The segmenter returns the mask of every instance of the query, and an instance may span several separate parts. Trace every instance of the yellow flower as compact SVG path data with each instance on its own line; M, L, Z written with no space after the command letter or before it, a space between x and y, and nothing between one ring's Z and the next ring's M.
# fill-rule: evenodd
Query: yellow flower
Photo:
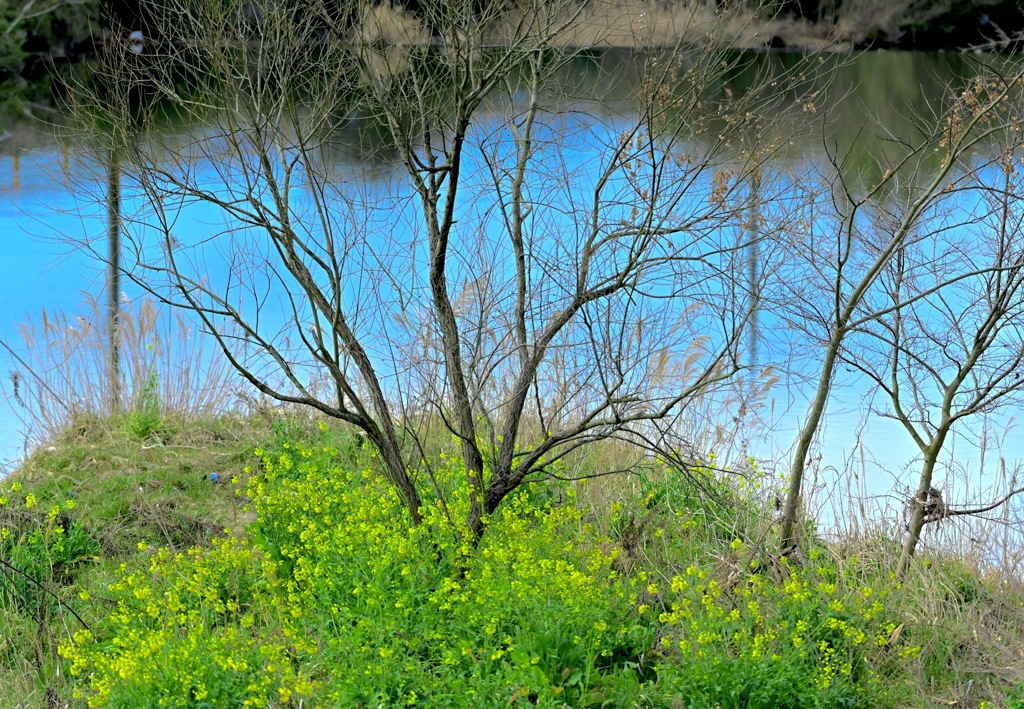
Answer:
M29 493L25 499L25 505L27 509L31 509L36 505L37 501L33 493Z

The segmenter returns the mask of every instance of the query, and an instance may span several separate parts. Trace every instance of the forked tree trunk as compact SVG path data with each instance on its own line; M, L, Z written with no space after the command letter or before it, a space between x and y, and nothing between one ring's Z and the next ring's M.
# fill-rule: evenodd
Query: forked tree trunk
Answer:
M934 471L946 434L946 430L940 429L924 453L924 462L917 492L913 504L913 509L910 521L907 528L897 570L897 580L903 581L909 569L924 527L927 522L929 492L932 486Z

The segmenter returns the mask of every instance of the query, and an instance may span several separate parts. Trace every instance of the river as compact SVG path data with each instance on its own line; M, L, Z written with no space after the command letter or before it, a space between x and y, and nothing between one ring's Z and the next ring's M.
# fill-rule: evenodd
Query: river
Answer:
M71 244L92 240L100 250L107 231L102 203L105 187L105 167L64 149L49 131L22 126L0 145L0 296L0 336L19 356L25 354L19 327L30 318L39 323L42 311L87 316L86 298L104 299L104 265ZM844 58L829 91L843 100L821 104L830 113L827 132L809 131L792 142L779 156L796 172L820 161L823 145L852 147L851 159L862 162L866 180L887 143L869 129L869 117L895 134L908 134L919 117L935 109L933 101L946 87L964 85L980 56L877 52ZM844 373L830 403L820 441L819 502L827 507L844 496L847 484L891 517L898 515L908 488L915 484L915 449L898 423L874 417L865 422L864 401L870 390L862 379ZM1024 444L1012 432L1012 412L1002 411L984 423L990 430L1010 432L983 450L966 438L949 446L945 476L936 485L947 490L948 499L973 499L992 483L1002 466L1013 471L1024 459ZM762 401L765 424L749 442L749 452L763 461L762 467L781 474L807 404L811 385L784 376ZM590 98L576 103L578 126L566 135L585 136L591 117L603 115L609 106L629 100L632 55L607 51L582 58L570 68ZM26 453L26 442L10 373L23 369L4 351L0 363L9 404L0 410L0 458L9 469ZM371 147L365 152L338 152L336 169L348 175L363 172L383 184L390 178L379 172L378 155ZM210 215L197 211L184 213L183 233L211 228ZM604 90L597 82L611 73L624 78ZM763 61L783 65L792 60L785 55L764 55ZM123 289L126 300L138 299L140 291L127 282ZM742 74L731 77L732 86L741 91L746 80ZM584 160L586 145L566 147ZM833 507L832 517L845 513ZM593 97L603 90L601 101Z

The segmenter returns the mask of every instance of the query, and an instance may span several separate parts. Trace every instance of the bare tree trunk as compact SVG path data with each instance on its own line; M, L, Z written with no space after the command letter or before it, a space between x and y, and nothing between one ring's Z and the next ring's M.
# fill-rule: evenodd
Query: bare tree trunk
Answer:
M941 447L933 444L925 454L925 459L919 483L917 494L914 499L911 519L907 529L897 571L897 580L903 581L910 566L926 520L927 504L932 482L934 470Z
M450 246L451 229L454 224L455 196L458 192L462 153L469 124L468 117L462 117L458 123L451 147L447 173L442 177L431 175L429 189L425 194L424 210L429 224L430 264L429 278L437 325L441 332L445 364L445 376L452 398L452 421L460 442L468 483L470 507L467 516L467 526L475 539L479 539L483 532L483 514L484 460L476 440L476 431L459 338L459 325L449 296L446 269ZM447 182L447 192L439 221L437 206L443 182Z
M107 282L108 308L107 318L108 332L108 368L110 411L116 414L121 408L121 397L119 337L120 318L119 303L120 281L119 277L120 263L120 165L115 150L111 149L108 160L107 186L108 238Z
M839 350L845 333L837 329L831 338L822 367L817 388L807 419L800 430L796 451L793 458L784 507L780 537L780 549L785 550L793 546L796 542L795 526L797 519L798 507L807 457L820 424L829 395Z

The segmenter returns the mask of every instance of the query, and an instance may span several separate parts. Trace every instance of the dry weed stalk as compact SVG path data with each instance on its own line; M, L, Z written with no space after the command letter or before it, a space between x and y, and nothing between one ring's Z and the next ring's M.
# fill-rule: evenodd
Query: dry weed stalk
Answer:
M213 354L195 326L188 323L181 314L159 309L150 298L122 308L119 328L123 401L113 405L110 399L107 329L104 305L89 296L84 314L73 316L43 312L39 321L30 321L21 327L23 344L2 343L19 361L3 393L22 421L28 448L47 442L84 418L107 419L123 411L134 412L156 399L160 415L188 420L210 417L232 409L239 384L233 381L226 363Z

